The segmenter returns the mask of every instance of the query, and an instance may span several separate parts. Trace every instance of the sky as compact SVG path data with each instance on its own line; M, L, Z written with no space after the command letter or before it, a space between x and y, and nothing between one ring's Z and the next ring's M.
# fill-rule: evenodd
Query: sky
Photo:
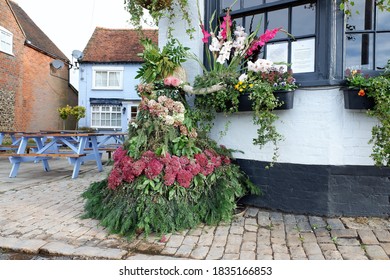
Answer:
M72 50L78 50L83 51L96 26L111 28L129 28L133 27L127 22L130 17L129 13L124 10L123 0L12 0L17 3L70 60L72 61ZM77 89L77 71L71 70L71 82Z

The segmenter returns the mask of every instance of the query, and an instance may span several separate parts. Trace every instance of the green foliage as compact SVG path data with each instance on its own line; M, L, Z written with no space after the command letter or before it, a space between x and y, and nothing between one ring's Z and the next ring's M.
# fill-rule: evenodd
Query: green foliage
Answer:
M143 82L147 83L151 83L157 80L161 80L170 75L174 72L176 68L186 61L186 55L189 48L182 46L179 41L175 39L171 39L163 48L161 53L157 45L153 43L150 39L144 39L141 41L144 47L144 52L139 55L145 61L139 69L138 68L136 79L140 78Z
M379 76L371 79L371 85L367 93L370 96L374 98L375 102L375 106L373 110L369 110L368 113L369 115L377 118L380 123L372 128L372 137L370 141L373 145L373 151L371 155L377 165L382 166L390 166L390 76Z
M154 231L159 235L196 227L201 223L205 223L209 225L215 225L222 221L230 221L236 205L236 200L249 192L259 193L258 189L254 187L236 165L230 165L219 168L213 173L206 177L200 174L195 177L193 186L187 189L177 186L167 188L163 184L150 180L145 180L141 177L132 183L127 184L123 187L116 190L107 189L107 180L93 183L83 195L87 202L85 206L86 213L83 217L99 219L102 225L111 232L120 234L131 238L141 231L147 235Z
M130 16L130 21L133 25L139 29L141 29L143 23L151 25L144 16L144 8L147 9L155 24L158 25L159 21L163 18L167 18L169 20L168 29L168 37L172 39L172 34L173 28L171 27L175 18L177 18L178 10L182 20L186 26L186 32L190 38L193 38L193 33L196 31L192 25L191 16L189 13L188 4L188 0L124 0L125 10L129 12Z
M353 13L352 12L355 6L355 1L349 0L341 0L339 7L344 13L347 17L353 16L352 15ZM376 0L375 3L379 10L384 11L390 12L390 0ZM357 14L361 14L359 10L355 10L356 15Z

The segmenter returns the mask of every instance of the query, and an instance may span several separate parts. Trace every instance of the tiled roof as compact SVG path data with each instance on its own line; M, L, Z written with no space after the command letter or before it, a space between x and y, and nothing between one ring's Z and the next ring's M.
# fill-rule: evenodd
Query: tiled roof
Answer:
M142 59L136 55L143 52L143 47L140 42L141 36L137 30L131 29L112 29L97 27L83 52L84 56L81 62L95 62L99 63L116 62L120 63L127 62L142 62ZM143 30L143 36L147 37L157 44L158 42L158 30Z
M16 18L20 25L26 37L26 43L32 47L44 52L45 53L54 58L57 58L68 61L68 58L64 54L49 38L33 21L24 11L18 4L12 1L9 1Z

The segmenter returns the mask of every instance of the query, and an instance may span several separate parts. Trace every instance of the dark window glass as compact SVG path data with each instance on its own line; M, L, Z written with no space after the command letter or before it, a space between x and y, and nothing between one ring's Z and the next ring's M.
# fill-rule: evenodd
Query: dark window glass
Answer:
M373 70L373 34L369 34L350 34L346 36L346 58L345 65L346 63L346 68L361 69Z
M268 25L266 27L267 29L282 28L286 30L288 30L288 9L281 9L283 10L279 10L273 11L268 13L267 21ZM275 39L286 38L287 34L283 32L278 32L278 33L275 38Z
M385 66L387 62L390 57L390 51L389 53L390 45L390 32L388 33L380 33L376 35L376 42L375 47L376 45L375 60L375 66L380 68Z
M249 34L255 31L258 25L260 24L259 31L259 33L262 33L264 29L264 15L262 14L255 14L257 15L247 16L245 19L245 29L248 34Z
M222 10L231 6L235 1L236 0L222 0L221 3L221 10ZM240 8L240 1L236 1L236 3L232 6L232 10L239 10Z
M315 34L316 10L315 4L305 4L307 5L296 6L298 7L293 7L292 12L292 20L291 33L295 36L300 36L312 34Z
M347 19L345 33L345 59L344 63L346 68L360 68L366 70L377 70L379 68L384 66L389 58L390 42L390 13L381 11L375 7L375 0L363 0L361 1L355 1L355 6L352 10L352 15ZM355 14L355 10L359 10L359 14Z
M244 9L245 8L251 7L263 4L263 0L244 0L243 5Z
M377 30L390 30L390 13L388 12L383 11L379 11L379 9L378 8L377 17Z

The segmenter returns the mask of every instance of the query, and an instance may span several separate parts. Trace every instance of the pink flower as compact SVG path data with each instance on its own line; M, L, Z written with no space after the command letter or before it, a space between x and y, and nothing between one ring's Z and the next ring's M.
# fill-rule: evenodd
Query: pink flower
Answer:
M134 162L131 167L131 170L135 177L136 175L136 177L140 176L146 167L146 163L142 160L137 160L139 161Z
M202 174L206 176L211 174L212 172L213 174L214 168L214 164L212 163L208 163L201 172Z
M191 162L186 168L186 170L190 171L194 176L198 175L201 171L201 168L199 164L194 162Z
M197 154L194 155L196 156L194 156L197 163L202 167L203 167L207 166L208 162L208 160L205 154L201 153Z
M185 188L189 188L192 180L193 179L193 175L190 171L186 170L181 170L177 175L177 181L179 184L181 186Z
M154 158L148 163L146 168L145 169L145 174L148 179L153 179L157 177L161 172L162 171L164 166L158 159Z
M168 86L179 87L181 83L181 80L175 77L171 76L164 78L164 85Z
M259 51L268 41L272 40L281 29L282 28L276 28L272 30L266 30L266 32L262 35L261 35L259 39L254 41L249 49L248 48L247 55L250 56Z
M228 29L232 26L232 23L230 15L229 12L229 10L224 18L223 18L224 20L221 25L220 27L221 31L220 34L225 41L227 38Z
M114 162L118 162L122 160L123 158L123 157L127 156L127 151L125 150L121 147L119 147L113 154L113 158Z
M173 185L176 179L176 175L178 175L174 172L167 172L167 169L165 172L164 179L164 183L166 186L170 186Z
M121 174L120 169L114 168L111 172L108 178L108 187L113 190L115 190L117 186L119 186L122 182L122 178Z
M206 31L203 24L200 25L203 35L203 38L202 39L203 43L208 43L208 38L212 35Z

